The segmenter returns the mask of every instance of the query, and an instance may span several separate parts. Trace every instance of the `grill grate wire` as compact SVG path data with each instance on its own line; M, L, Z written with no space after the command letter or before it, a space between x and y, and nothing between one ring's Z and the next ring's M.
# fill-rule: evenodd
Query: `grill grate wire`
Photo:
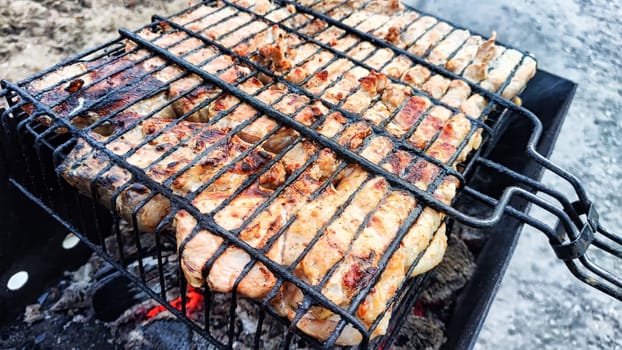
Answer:
M106 60L89 68L87 74L146 48L149 54L132 64L128 64L91 82L92 86L132 69L136 65L158 56L167 62L135 78L121 89L139 88L145 78L172 65L182 68L182 73L150 92L142 92L132 101L81 130L53 109L71 96L50 106L38 101L45 93L80 76L65 78L54 86L34 94L24 89L25 85L63 65L58 65L19 84L2 81L2 93L11 106L2 115L3 128L6 135L4 149L10 150L15 140L19 143L29 186L11 179L12 184L24 192L117 268L124 272L128 263L122 248L125 239L120 232L120 215L113 214L113 227L119 254L119 263L106 251L103 234L105 225L96 214L91 223L78 214L79 220L75 226L66 218L71 209L69 204L60 202L42 185L51 181L46 175L43 146L52 151L54 164L58 165L80 137L109 159L109 164L100 170L90 183L92 198L98 198L96 181L114 166L119 166L131 173L132 179L121 186L111 195L109 207L113 208L119 195L135 182L147 184L151 192L132 212L140 276L125 273L140 286L145 284L144 249L140 244L137 215L142 208L159 193L171 200L171 211L155 229L160 294L147 287L143 288L152 297L162 302L174 314L219 347L230 348L235 340L235 309L238 286L256 262L265 265L277 276L278 282L262 301L252 301L262 309L257 330L261 330L267 313L289 327L283 346L289 347L294 333L301 334L294 325L310 307L319 305L341 316L341 320L324 344L314 343L329 349L347 324L351 324L364 335L361 349L369 346L371 331L379 324L377 320L369 330L353 314L378 280L409 228L417 219L423 207L432 207L460 222L476 227L491 227L506 213L546 233L557 254L580 279L622 300L622 281L592 262L585 253L590 243L618 257L622 254L614 244L622 245L622 240L599 225L597 215L580 182L573 176L541 156L536 150L542 127L537 117L527 110L457 75L376 37L343 23L344 17L338 20L298 3L282 0L277 4L293 6L297 12L289 17L303 13L309 16L307 23L319 19L335 27L360 39L353 46L365 42L405 57L439 75L467 83L473 92L485 97L489 103L482 114L491 120L469 118L472 128L450 160L444 164L406 142L416 128L415 124L400 140L383 129L400 112L399 107L379 126L371 125L373 136L387 136L396 147L438 167L440 173L425 191L381 167L387 158L377 164L361 156L358 149L351 150L337 143L340 133L330 139L316 130L331 112L338 112L348 120L340 132L363 119L344 109L342 104L334 104L283 78L286 74L276 74L219 42L173 21L169 18L154 16L153 23L142 28L159 28L162 32L156 39L148 40L131 31L120 29L121 37L129 40L137 46L124 51L121 38L70 59L66 62ZM316 160L318 155L311 157L244 220L239 229L226 230L214 221L213 215L232 201L305 137L336 153L341 160L339 166L313 197L317 197L348 164L358 164L371 174L381 176L391 183L393 190L406 191L417 199L417 208L412 211L387 249L379 264L380 270L365 288L358 292L347 310L335 305L316 288L296 278L291 269L272 261L264 255L297 217L293 215L263 249L255 248L238 237L242 230L266 208ZM266 115L279 124L218 172L213 178L184 198L168 188L175 179L209 153L219 143L209 146L203 153L163 184L156 183L141 169L126 161L138 147L121 157L106 147L123 135L119 132L102 142L88 133L103 125L135 103L160 93L173 83L191 75L199 76L203 82L221 90L146 139L140 145L145 145L177 126L181 121L227 94L237 96L238 102L215 116L205 126L214 125L245 102L259 112L231 130L231 135L238 133L253 122ZM181 312L166 304L166 290L171 288L164 279L161 240L166 227L180 208L188 211L198 221L193 231L180 246L180 250L201 230L206 229L224 238L225 242L204 266L203 277L208 275L216 259L230 246L240 247L252 258L234 283L226 342L214 338L210 333L211 291L205 286L204 326L200 326L185 316L186 281L180 272ZM562 194L486 158L481 147L459 173L451 167L477 129L485 131L484 140L495 138L497 123L490 123L501 110L508 110L532 123L533 133L527 145L526 154L573 185L579 201L572 203ZM300 135L259 171L247 179L231 196L208 215L204 215L190 203L198 194L278 131L285 127L296 130ZM325 104L329 112L309 127L294 118L304 107L290 114L283 113L274 107L289 94L284 94L268 105L256 96L278 83L288 91ZM207 46L252 68L253 72L229 84L217 75L207 72L200 67L214 59L216 55L199 64L190 63L186 57ZM470 196L490 206L492 215L483 218L470 216L436 199L433 193L442 180L450 176L460 180L463 195ZM361 60L333 48L300 31L306 24L293 29L280 21L269 20L270 13L263 15L228 1L220 1L225 5L216 10L232 9L268 24L264 31L275 25L316 45L334 55L320 70L342 58L371 71L376 69L364 63L373 53ZM516 179L517 187L509 187L498 200L469 186L465 178L474 166L485 167ZM280 318L268 304L286 280L304 291L305 299L292 322ZM564 230L553 229L546 224L512 208L511 201L516 197L521 197L557 216ZM310 251L326 228L335 220L366 183L364 181L315 236L292 266L296 266ZM123 129L130 130L180 99L188 96L203 84L198 84ZM154 42L164 36L164 26L186 34L185 38L163 48ZM239 85L257 77L259 73L269 76L270 82L252 93L244 92ZM182 55L175 55L168 49L190 38L198 39L202 45ZM559 202L561 209L521 187L532 188L547 194ZM120 89L112 89L84 109L96 106L118 93ZM403 283L399 290L416 291L423 278ZM53 117L53 124L46 128L37 118L44 115ZM232 17L235 12L201 30L217 27ZM28 116L20 111L28 104L35 106L35 112ZM456 109L428 96L433 103L457 113ZM172 147L151 164L155 164L174 152L177 147ZM29 144L35 144L37 160L29 155ZM59 192L71 192L58 177ZM241 29L243 24L222 34L221 38ZM334 267L318 286L323 286L334 272ZM92 202L84 212L96 212L96 205ZM358 235L373 212L372 210L357 230ZM511 74L498 91L502 92L512 79ZM34 135L34 141L23 141L23 134ZM410 268L409 275L423 255L424 249ZM258 331L255 340L256 349L262 344ZM399 293L386 304L393 305L398 302ZM89 237L82 232L97 231L97 237ZM75 204L85 201L74 192ZM363 149L369 142L368 136L359 149ZM71 137L63 136L62 130L68 130ZM601 278L596 280L588 274L595 274ZM567 232L569 241L559 232ZM198 4L181 13L198 8ZM21 170L9 169L12 174ZM248 40L250 34L239 41Z

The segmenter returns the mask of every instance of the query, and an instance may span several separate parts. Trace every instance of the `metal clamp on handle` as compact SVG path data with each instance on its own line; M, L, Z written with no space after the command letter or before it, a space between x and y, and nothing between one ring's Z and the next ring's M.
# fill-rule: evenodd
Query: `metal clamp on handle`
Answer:
M568 260L577 259L585 255L588 248L592 242L599 226L598 219L598 214L595 209L593 203L586 204L579 201L577 201L571 204L578 215L587 214L587 219L582 228L578 237L570 242L564 243L550 243L557 257L562 260Z
M561 243L551 241L551 245L559 259L563 260L572 273L583 282L622 301L622 237L612 234L600 224L598 214L593 203L589 201L576 201L571 204L573 213L564 212L569 216L573 214L580 216L585 216L581 229L577 234L565 229L561 219L558 223L556 231L561 233ZM612 267L606 269L607 265Z

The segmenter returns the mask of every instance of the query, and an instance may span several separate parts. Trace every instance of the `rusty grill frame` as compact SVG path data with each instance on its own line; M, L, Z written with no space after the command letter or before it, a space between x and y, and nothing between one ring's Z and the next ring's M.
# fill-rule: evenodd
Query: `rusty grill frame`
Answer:
M533 113L461 77L391 44L343 23L343 18L335 19L289 0L279 0L277 4L292 6L300 13L325 22L359 38L353 47L364 41L401 55L443 77L465 81L473 92L486 97L488 105L479 119L468 118L472 126L449 162L443 163L415 148L406 141L417 127L417 122L401 140L384 131L384 127L402 108L398 108L381 125L372 127L372 136L386 136L400 149L437 166L441 172L426 192L334 141L320 134L315 129L331 112L338 112L349 120L342 129L362 119L292 83L262 66L205 36L173 22L168 17L154 16L151 23L135 31L119 30L121 37L72 58L17 84L2 80L0 96L5 97L11 106L2 113L1 121L5 135L0 155L3 164L15 145L19 145L23 166L9 163L10 182L62 224L81 238L86 244L167 308L176 316L219 347L231 348L235 335L236 287L257 261L268 267L279 281L262 301L254 301L261 309L258 325L258 336L267 313L290 326L284 341L284 348L288 348L295 333L300 334L295 325L311 306L320 305L340 316L342 320L324 343L309 339L314 345L331 348L348 322L363 334L362 348L384 344L379 338L370 344L370 335L388 308L383 312L369 330L353 314L379 279L388 261L423 208L430 207L446 214L454 220L478 228L492 227L506 214L535 227L547 235L556 253L580 279L622 301L622 281L592 262L585 253L590 243L620 258L622 253L614 244L622 244L622 239L608 232L599 224L597 215L581 184L574 176L550 162L535 149L542 132L542 124ZM317 197L348 164L359 164L371 174L383 176L395 190L405 191L417 199L417 205L402 225L378 264L380 270L352 301L351 307L345 310L334 304L316 288L296 278L290 267L283 267L263 255L293 221L295 214L262 250L253 247L236 236L318 157L312 157L294 173L234 231L225 230L209 215L203 214L191 204L194 196L283 127L294 129L300 134L292 143L264 165L261 172L252 175L212 213L216 213L231 201L305 137L336 153L343 162L311 198ZM103 143L87 134L136 101L151 97L167 88L167 84L138 98L81 130L76 127L53 110L54 105L46 105L37 100L46 90L34 96L25 89L25 85L67 64L82 61L94 62L104 57L118 61L139 48L148 50L150 54L134 62L133 66L153 57L165 58L167 64L146 73L121 89L129 89L140 84L141 79L170 64L183 68L184 73L169 82L194 74L220 89L219 93L209 98L144 141L135 150L226 93L238 97L238 104L220 113L205 125L212 125L243 102L251 105L259 112L230 131L231 136L265 114L280 124L224 167L190 197L180 197L169 188L171 182L213 148L209 147L190 164L162 185L155 182L140 169L126 162L132 151L120 157L105 147L120 135L112 136ZM211 291L205 286L204 326L200 326L186 316L186 282L181 272L179 286L182 299L182 310L178 311L167 303L165 292L171 288L164 282L162 242L165 228L179 209L187 210L198 221L191 238L200 230L206 229L226 240L202 270L204 278L219 255L232 244L241 248L252 258L234 284L226 343L213 337L209 330ZM114 193L111 200L112 208L118 195L134 181L144 184L152 191L132 212L140 276L127 272L128 257L121 254L117 262L103 247L106 222L97 213L97 204L80 197L59 178L49 179L79 137L94 149L105 154L111 162L91 181L92 197L97 199L96 179L116 164L132 174L132 179ZM486 153L496 142L505 121L506 111L532 124L532 131L525 154L572 185L579 200L572 202L562 194L487 158ZM194 51L178 56L136 34L143 29L165 26L187 33L185 40L192 37L250 67L254 72L231 84L185 60ZM289 91L322 102L330 111L310 127L273 108L287 93L269 105L258 100L255 96L275 83L284 84ZM156 194L163 194L171 201L171 210L155 231L156 252L146 252L140 244L136 215ZM447 175L460 179L461 194L489 206L491 210L489 217L476 217L441 202L433 196L434 190ZM469 185L466 180L475 165L513 178L517 185L507 188L500 198L494 198ZM293 283L304 292L305 298L292 321L279 318L268 304L285 281ZM342 57L372 72L374 68L311 37L229 1L222 0L223 8L234 8L270 25L276 25L333 54L324 68ZM513 200L517 196L548 211L560 220L555 229L513 208ZM485 132L483 145L470 158L460 173L451 167L477 129ZM393 305L400 301L411 306L425 276L405 281L387 305ZM144 256L153 253L158 257L159 293L145 286ZM261 72L273 80L251 95L238 88L237 84L257 76ZM314 245L328 225L333 222L364 185L365 181L315 236L292 266L296 266ZM119 227L120 215L112 213L113 232L120 247L124 245ZM37 121L40 115L53 116L53 125L47 126ZM166 102L160 109L189 94L199 85ZM536 190L557 201L557 206L529 191ZM112 90L84 110L95 106L119 91ZM93 85L132 66L128 65L91 83ZM126 38L138 46L125 52L123 42ZM27 116L21 109L28 104L35 106L35 112ZM444 106L455 114L457 110L426 95L436 105ZM75 77L64 78L47 91L72 81ZM205 1L170 17L180 15L212 1ZM154 110L126 130L153 116L159 110ZM425 252L424 249L410 267L408 276ZM499 94L512 80L513 71L499 90ZM172 147L152 164L172 153L178 147ZM92 67L81 75L112 62L106 59L102 65ZM334 271L334 266L319 286L323 286ZM226 36L247 24L242 24L222 35ZM369 214L357 231L358 235L371 215ZM66 196L73 197L73 204L64 203ZM230 18L225 17L210 26L215 26ZM261 340L256 336L255 347L259 348ZM452 24L453 30L463 29ZM429 145L439 137L438 132ZM187 240L180 245L181 252Z

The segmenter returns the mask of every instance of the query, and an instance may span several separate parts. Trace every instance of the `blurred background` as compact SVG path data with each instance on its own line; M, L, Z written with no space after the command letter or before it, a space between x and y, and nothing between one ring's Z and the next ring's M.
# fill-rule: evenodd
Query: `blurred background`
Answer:
M537 57L540 68L577 82L579 86L552 159L579 177L598 206L603 221L615 231L622 230L622 218L618 216L622 195L622 117L618 114L622 109L622 65L618 62L622 52L622 4L616 0L550 0L528 1L488 0L474 2L459 0L430 1L416 0L409 3L425 11L485 35L497 30L499 41L530 51ZM479 339L476 349L622 349L622 304L579 283L554 256L544 235L526 227ZM71 55L115 37L119 27L136 28L147 22L152 14L170 14L188 6L188 0L158 1L123 0L104 1L84 0L67 1L53 0L0 0L0 77L15 81L22 79ZM544 181L547 185L569 192L567 187L550 174L545 174ZM622 265L611 266L622 274ZM532 215L542 215L535 210Z

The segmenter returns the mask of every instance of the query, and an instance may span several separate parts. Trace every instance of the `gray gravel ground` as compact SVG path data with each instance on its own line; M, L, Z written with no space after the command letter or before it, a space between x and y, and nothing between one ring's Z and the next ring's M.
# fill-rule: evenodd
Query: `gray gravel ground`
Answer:
M615 231L622 232L622 217L618 216L622 197L622 118L618 114L622 107L622 68L619 59L622 49L622 6L620 1L592 0L585 1L573 0L515 1L483 0L476 3L457 0L445 0L441 2L418 0L411 3L417 7L482 33L497 30L499 40L532 52L537 58L541 68L580 83L552 159L577 175L587 187L588 192L599 207L602 220ZM525 228L513 258L475 349L622 349L622 303L602 295L577 281L554 256L542 234L530 228ZM548 185L568 191L562 182L548 173L543 180ZM608 266L622 275L622 264L610 262ZM542 216L538 211L532 211L533 215Z

